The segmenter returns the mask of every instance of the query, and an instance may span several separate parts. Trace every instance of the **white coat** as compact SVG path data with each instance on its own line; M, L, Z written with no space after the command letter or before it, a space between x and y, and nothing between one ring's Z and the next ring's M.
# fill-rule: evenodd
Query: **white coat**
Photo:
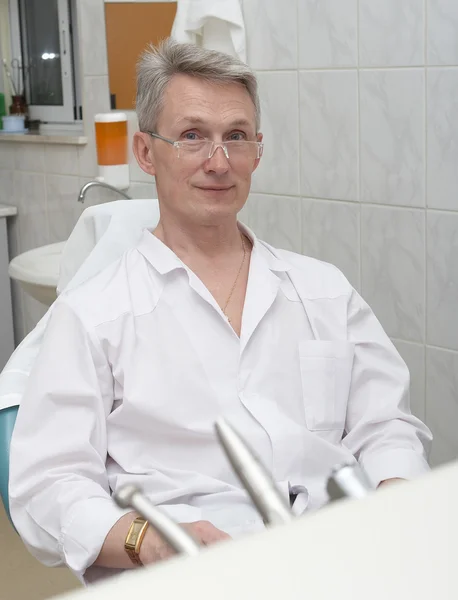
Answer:
M178 521L208 520L235 537L264 526L228 464L213 432L213 422L225 415L256 451L286 495L290 486L302 486L302 508L317 509L326 501L326 479L335 464L358 459L375 485L386 478L413 478L428 469L425 457L431 438L429 430L409 412L409 371L365 302L335 267L306 257L272 248L244 229L254 242L240 339L236 336L217 304L198 278L159 240L146 230L137 246L90 280L62 294L53 309L44 340L20 408L11 450L10 496L12 517L19 532L35 556L47 565L65 564L89 582L108 574L109 570L91 567L110 528L123 513L110 500L110 492L126 482L139 484L153 501Z

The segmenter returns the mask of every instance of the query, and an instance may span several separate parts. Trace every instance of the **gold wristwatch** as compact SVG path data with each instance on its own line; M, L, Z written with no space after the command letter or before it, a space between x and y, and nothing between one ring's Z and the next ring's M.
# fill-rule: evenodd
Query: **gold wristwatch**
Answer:
M143 564L140 559L139 554L141 546L143 540L149 525L148 521L138 516L132 523L127 534L124 545L125 550L131 560L135 565L142 566Z

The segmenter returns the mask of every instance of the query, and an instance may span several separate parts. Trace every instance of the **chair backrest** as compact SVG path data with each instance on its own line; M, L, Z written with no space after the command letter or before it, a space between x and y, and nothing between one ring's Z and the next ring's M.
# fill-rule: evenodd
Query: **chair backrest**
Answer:
M9 469L10 444L18 410L18 406L13 406L11 407L0 410L0 495L3 501L7 515L10 520L8 491Z

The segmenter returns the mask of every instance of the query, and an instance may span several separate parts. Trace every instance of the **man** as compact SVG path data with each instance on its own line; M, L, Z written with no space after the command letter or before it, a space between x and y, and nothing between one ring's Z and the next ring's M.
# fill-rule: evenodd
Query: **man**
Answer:
M263 153L256 79L247 66L223 54L167 41L157 50L147 51L139 63L137 105L140 132L134 136L134 152L141 168L156 178L161 220L153 231L145 231L137 246L96 277L60 297L53 310L42 348L19 412L12 447L10 496L12 517L27 546L45 565L65 564L88 581L140 564L149 564L171 555L171 550L153 529L137 521L135 527L146 533L135 557L124 549L133 534L134 513L117 509L109 494L125 483L139 484L152 501L184 526L204 545L263 528L263 524L225 458L214 434L214 421L224 415L250 443L286 496L299 490L303 508L316 509L326 502L325 481L336 463L359 460L374 484L417 476L427 469L424 448L430 443L430 431L409 413L409 372L366 304L334 266L262 244L237 218L249 195L251 177Z

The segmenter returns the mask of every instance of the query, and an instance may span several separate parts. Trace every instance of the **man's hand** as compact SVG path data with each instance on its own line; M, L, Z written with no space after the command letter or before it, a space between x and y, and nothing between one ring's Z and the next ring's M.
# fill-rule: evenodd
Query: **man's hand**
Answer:
M149 528L143 541L140 551L140 559L144 565L153 563L170 558L176 554L169 544L164 540L153 530ZM208 521L198 521L190 523L182 523L181 525L195 540L199 544L204 546L231 539L229 535L223 531L218 529Z
M392 479L388 479L381 481L378 487L381 487L387 485L385 484L397 483L395 482L405 481L404 479L400 478L390 478Z

